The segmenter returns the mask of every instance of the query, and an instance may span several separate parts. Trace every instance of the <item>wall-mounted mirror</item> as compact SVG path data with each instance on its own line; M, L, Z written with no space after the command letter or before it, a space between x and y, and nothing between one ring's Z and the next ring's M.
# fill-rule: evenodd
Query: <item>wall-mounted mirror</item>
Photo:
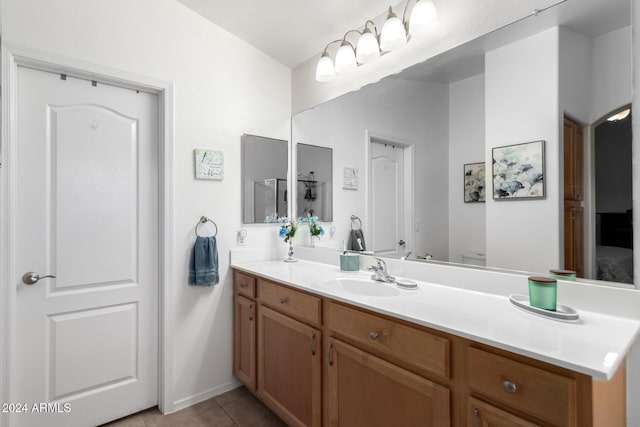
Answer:
M297 217L317 216L319 221L333 221L333 150L330 148L299 143L296 146L297 157L297 182L296 195Z
M276 222L278 218L288 216L287 175L288 153L288 141L259 136L244 134L241 139L242 163L242 200L243 224Z
M585 192L580 203L584 216L584 224L579 226L584 245L585 277L597 279L596 240L597 213L596 200L595 124L608 114L632 102L630 0L586 1L565 2L370 85L295 115L292 121L292 140L330 146L335 151L336 170L351 167L360 170L360 185L357 191L345 190L334 184L334 206L337 243L348 235L350 214L361 217L369 249L378 250L373 239L380 227L397 228L399 221L376 221L374 203L374 143L382 141L406 152L400 157L413 168L411 175L403 177L408 193L403 200L402 229L398 231L397 248L385 248L386 254L407 255L411 258L431 256L440 261L545 273L548 269L563 267L565 260L563 204L563 116L573 118L582 127L584 156L583 173ZM546 197L540 200L508 201L492 199L492 148L545 139L545 173ZM486 202L464 203L464 167L484 162L486 179ZM383 205L399 204L398 200L387 200ZM619 178L630 184L631 175ZM630 205L620 211L629 216Z

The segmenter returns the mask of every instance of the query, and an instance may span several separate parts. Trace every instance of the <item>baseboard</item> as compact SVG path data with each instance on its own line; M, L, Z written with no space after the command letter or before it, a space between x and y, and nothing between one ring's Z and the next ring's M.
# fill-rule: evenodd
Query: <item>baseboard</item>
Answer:
M165 415L175 412L216 396L236 388L242 385L239 381L235 380L215 387L197 394L178 400L173 402L172 407L169 412L164 412Z

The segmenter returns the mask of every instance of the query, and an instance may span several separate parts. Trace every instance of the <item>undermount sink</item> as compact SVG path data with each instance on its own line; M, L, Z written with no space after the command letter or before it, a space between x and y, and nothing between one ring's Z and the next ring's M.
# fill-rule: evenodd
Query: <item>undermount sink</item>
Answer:
M348 293L365 296L394 296L402 294L399 290L395 288L393 284L388 284L375 281L369 278L337 278L322 282L319 286L329 289L334 289L341 290Z

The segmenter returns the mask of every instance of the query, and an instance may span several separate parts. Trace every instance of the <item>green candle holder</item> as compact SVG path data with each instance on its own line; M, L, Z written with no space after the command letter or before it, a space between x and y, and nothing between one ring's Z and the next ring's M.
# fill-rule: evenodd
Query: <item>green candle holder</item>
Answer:
M554 311L556 310L557 300L557 283L556 279L547 277L528 277L529 293L529 298L531 306L547 310Z
M575 281L576 279L576 272L571 270L549 270L549 276L558 280Z

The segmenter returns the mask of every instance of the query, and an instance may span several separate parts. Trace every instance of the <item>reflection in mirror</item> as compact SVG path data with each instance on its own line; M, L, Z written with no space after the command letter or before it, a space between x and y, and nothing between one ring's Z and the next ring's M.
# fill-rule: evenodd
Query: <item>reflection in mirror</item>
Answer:
M297 186L296 195L297 217L317 216L319 221L333 221L333 183L332 176L333 170L332 166L333 162L332 155L334 151L330 148L298 143L296 147L297 153Z
M596 279L626 283L633 283L633 238L632 193L632 158L631 109L627 106L619 113L610 115L595 127L594 152L595 163L596 261Z
M288 211L287 194L288 141L252 135L244 134L241 141L242 149L242 176L243 224L276 222L278 218L287 216Z
M593 146L594 126L602 116L631 103L631 32L629 0L566 2L409 68L402 72L298 114L292 119L292 139L313 143L320 142L334 148L337 171L347 167L360 170L360 188L355 192L334 186L334 207L336 218L336 250L349 231L349 216L354 214L362 218L365 235L374 236L373 217L367 207L376 188L368 188L372 175L370 135L393 141L404 141L413 151L414 170L409 179L413 186L405 204L411 213L404 253L412 252L411 259L432 255L435 261L482 265L494 268L543 273L565 266L563 206L563 115L576 119L584 136L584 160L581 165L585 186L579 205L584 211L584 224L575 228L584 241L583 262L585 277L596 280L596 174ZM498 201L488 198L485 203L464 203L464 165L485 162L487 195L492 194L491 148L545 139L545 174L546 198L537 200ZM626 175L620 178L630 185L632 178ZM389 223L375 226L391 228L397 225Z

